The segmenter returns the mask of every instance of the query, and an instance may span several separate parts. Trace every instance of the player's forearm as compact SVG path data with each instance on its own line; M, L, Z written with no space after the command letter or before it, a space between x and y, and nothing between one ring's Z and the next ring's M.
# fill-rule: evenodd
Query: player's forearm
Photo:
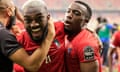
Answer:
M24 19L22 14L18 8L16 6L16 15L17 19L23 23L24 23Z
M112 52L113 54L112 49L109 49L108 52L108 60L109 72L112 72Z
M100 66L98 61L97 60L95 61L90 62L80 63L80 71L83 72L99 72L99 66Z
M51 37L51 40L47 40L47 39L41 44L40 48L37 49L30 57L29 61L30 61L27 68L26 69L33 71L33 70L37 71L40 67L46 57L48 52L53 39Z
M109 59L108 57L108 62L109 68L109 72L112 72L112 57L110 57Z

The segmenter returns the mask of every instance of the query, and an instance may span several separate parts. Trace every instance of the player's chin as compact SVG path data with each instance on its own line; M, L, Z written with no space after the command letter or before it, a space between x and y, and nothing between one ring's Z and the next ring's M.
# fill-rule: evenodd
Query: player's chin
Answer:
M71 27L69 26L65 26L65 30L70 31L71 31Z

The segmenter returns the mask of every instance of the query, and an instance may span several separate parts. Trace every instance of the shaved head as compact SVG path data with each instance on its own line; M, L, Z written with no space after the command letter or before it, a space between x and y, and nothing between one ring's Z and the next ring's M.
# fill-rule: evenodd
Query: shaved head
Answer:
M5 8L13 6L14 4L12 0L0 0L0 8Z
M4 15L2 14L6 12L3 11L6 11L7 8L14 8L15 6L13 2L13 0L0 0L0 15Z
M15 17L15 6L13 2L13 0L0 0L0 19L2 20L0 20L4 25L5 23L6 29L8 25L9 27L10 27L13 23L15 19L16 18L12 18ZM10 26L9 26L9 25L10 25Z
M22 8L23 12L24 12L29 9L37 8L40 9L44 9L45 12L49 12L47 11L47 7L44 1L42 0L29 0L25 2Z

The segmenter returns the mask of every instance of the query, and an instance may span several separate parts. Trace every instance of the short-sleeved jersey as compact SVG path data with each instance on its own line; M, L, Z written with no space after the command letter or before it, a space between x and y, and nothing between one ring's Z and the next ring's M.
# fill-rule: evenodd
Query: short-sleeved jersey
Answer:
M80 32L80 33L73 37L69 39L68 38L66 34L65 39L65 46L66 50L65 54L66 62L67 72L80 72L80 63L83 62L87 62L95 60L97 60L100 66L100 51L98 39L96 38L94 34L87 29L85 29ZM99 69L100 71L98 72L101 72L101 68Z
M9 32L11 31L8 31L0 22L0 72L12 72L13 63L8 57L14 53L20 48L22 48L18 42L17 41L16 37Z
M65 36L64 31L64 26L62 22L55 22L54 25L55 23L55 27L56 35L52 44L49 51L45 61L43 63L40 68L38 72L65 72L64 61L64 48L65 50L64 45L64 34ZM30 55L35 49L39 47L40 46L32 41L27 33L28 32L24 32L21 36L18 36L18 41L22 44L20 45L24 45L23 46Z

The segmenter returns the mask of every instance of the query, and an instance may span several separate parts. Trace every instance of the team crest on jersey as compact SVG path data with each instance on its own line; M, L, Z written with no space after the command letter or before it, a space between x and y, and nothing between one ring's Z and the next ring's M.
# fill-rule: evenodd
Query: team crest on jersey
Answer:
M84 59L87 60L93 60L94 58L94 51L92 47L90 46L86 46L84 49Z
M56 39L55 38L54 42L58 49L60 46L60 42Z

